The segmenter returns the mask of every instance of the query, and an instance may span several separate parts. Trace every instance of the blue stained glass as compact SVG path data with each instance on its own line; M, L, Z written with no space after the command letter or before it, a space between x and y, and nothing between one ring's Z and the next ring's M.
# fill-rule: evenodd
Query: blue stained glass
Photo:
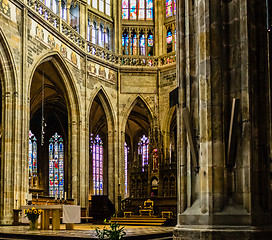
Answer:
M63 139L56 132L49 141L49 192L49 196L53 197L55 196L61 198L65 197L64 196L64 152Z
M153 46L154 42L153 44L153 36L151 33L148 37L148 46Z
M170 31L167 32L167 37L166 38L167 44L171 44L172 42L172 32Z
M29 186L32 188L36 186L37 180L37 140L33 133L29 129L29 158L28 162L29 180Z
M145 55L145 37L143 33L140 37L140 55Z
M137 17L136 0L130 0L130 19L136 19Z
M153 0L146 0L146 20L153 20Z

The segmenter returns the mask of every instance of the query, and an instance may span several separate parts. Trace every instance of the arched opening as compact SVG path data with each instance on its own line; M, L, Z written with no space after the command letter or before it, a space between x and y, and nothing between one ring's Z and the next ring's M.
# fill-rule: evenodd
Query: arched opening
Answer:
M150 182L150 167L152 164L150 145L151 125L151 115L148 108L144 102L141 98L137 98L132 105L132 109L128 117L125 128L125 141L126 145L129 150L124 155L128 157L123 161L127 163L127 169L125 166L125 176L127 176L127 180L128 184L126 197L131 197L133 198L146 197L150 196L151 191ZM138 180L135 187L135 178Z
M47 61L40 64L36 69L33 76L30 92L30 127L31 133L36 137L36 163L33 157L35 153L31 151L31 146L29 146L29 170L36 164L36 173L29 173L29 193L30 192L47 196L64 198L64 192L68 192L68 117L68 112L64 86L61 75L52 61Z
M89 121L90 151L89 163L90 169L90 190L89 188L90 195L107 195L108 191L108 180L107 182L108 168L108 125L106 115L100 99L97 95L94 99L91 109Z

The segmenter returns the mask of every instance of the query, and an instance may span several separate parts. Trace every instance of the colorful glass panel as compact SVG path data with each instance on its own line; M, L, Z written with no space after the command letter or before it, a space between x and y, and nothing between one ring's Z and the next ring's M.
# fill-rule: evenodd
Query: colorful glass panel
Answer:
M140 43L140 55L145 55L145 37L143 33L141 36L140 34L140 40L139 45Z
M153 0L146 0L146 20L153 20Z
M35 187L36 182L37 178L37 140L33 133L29 129L29 160L28 164L29 172L29 185L31 188Z
M124 158L125 162L125 170L124 168L125 172L125 194L127 197L128 193L128 148L126 143L125 141L124 148L125 160Z
M144 20L145 18L145 0L139 0L138 3L138 20Z
M93 135L91 133L90 144L91 151L93 166L93 189L94 195L102 195L103 193L103 144L101 139L98 134L95 139L93 139Z
M142 167L146 166L148 165L148 161L149 145L149 140L144 134L140 141L139 145L140 149L140 153L142 156L141 155L142 161ZM144 168L143 169L144 171Z
M129 9L128 0L123 0L122 3L122 19L128 19L129 17L129 13L128 15Z
M172 0L166 0L166 18L173 16L172 7Z
M133 34L132 37L131 51L132 55L137 55L137 38L136 34Z
M56 134L52 136L49 141L49 195L50 197L54 197L63 198L64 196L64 153L63 140L59 134L55 133Z
M167 35L166 40L167 44L171 44L172 42L172 32L169 30L167 33Z
M92 43L95 44L96 44L96 30L97 32L96 27L96 22L93 22L92 33Z
M124 33L122 37L122 45L124 49L124 50L123 54L126 55L130 54L128 52L129 38L127 33Z
M154 42L153 41L153 36L151 33L148 37L148 46L153 46Z
M133 20L137 19L137 11L136 4L136 0L130 0L130 19Z

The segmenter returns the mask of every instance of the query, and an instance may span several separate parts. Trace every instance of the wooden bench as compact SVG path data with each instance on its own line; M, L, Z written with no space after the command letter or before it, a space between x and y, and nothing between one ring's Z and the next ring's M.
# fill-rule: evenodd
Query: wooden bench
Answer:
M173 212L171 211L162 211L161 214L162 214L162 218L166 217L171 218L173 216Z
M125 213L124 211L124 218L131 217L133 214L134 213L130 211L126 211Z

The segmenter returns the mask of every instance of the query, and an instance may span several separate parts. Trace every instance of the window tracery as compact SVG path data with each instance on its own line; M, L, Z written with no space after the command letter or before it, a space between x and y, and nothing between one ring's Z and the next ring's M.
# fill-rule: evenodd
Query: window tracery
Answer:
M50 138L49 143L49 196L51 197L55 196L61 198L65 197L64 196L64 149L63 140L61 136L56 133Z
M122 43L123 55L137 55L144 56L149 55L147 56L152 56L154 55L153 50L154 45L153 36L153 32L152 34L153 29L148 28L144 29L137 28L133 27L134 28L127 28L123 29L122 39Z
M166 0L166 18L168 18L176 15L176 0Z
M131 20L153 20L153 0L123 0L122 3L122 19Z
M93 136L91 133L91 137L90 139L91 143L90 145L92 157L93 175L93 191L94 195L103 195L103 143L101 139L98 134L93 140Z
M33 133L29 129L29 185L31 188L35 187L36 182L37 178L37 140Z

